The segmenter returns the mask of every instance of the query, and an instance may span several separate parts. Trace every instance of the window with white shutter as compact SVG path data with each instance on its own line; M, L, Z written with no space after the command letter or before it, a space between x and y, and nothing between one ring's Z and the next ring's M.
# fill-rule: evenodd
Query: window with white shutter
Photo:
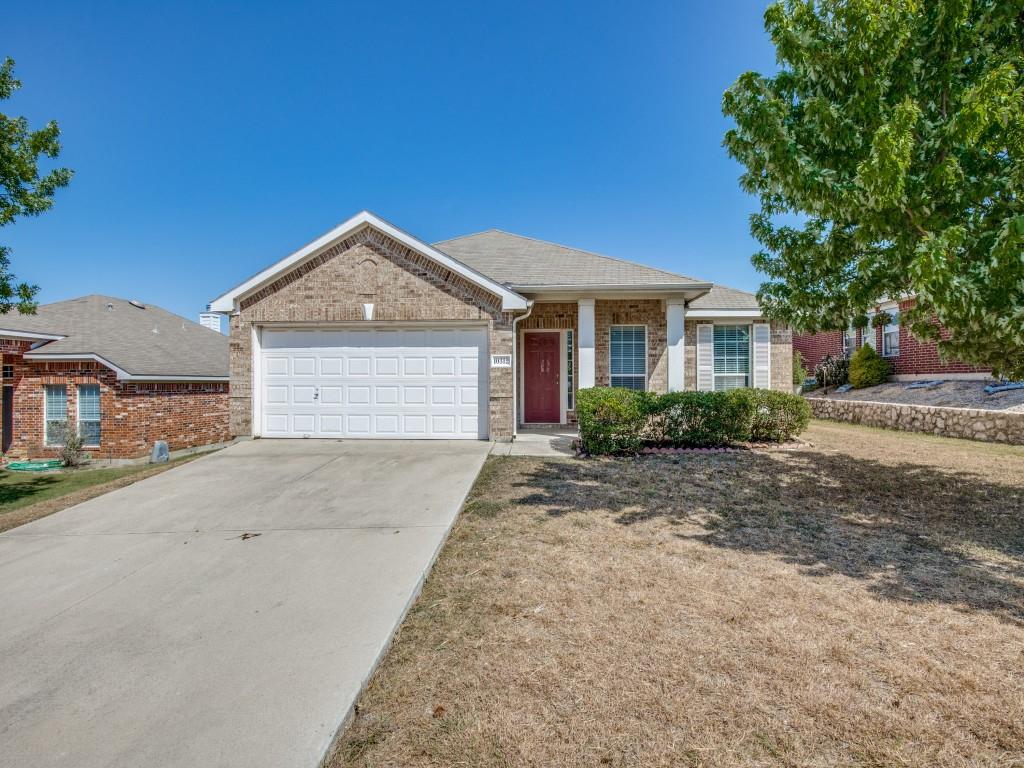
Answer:
M714 325L702 323L696 326L697 335L696 356L697 370L696 383L698 391L709 391L715 389L714 370Z
M714 345L714 390L720 391L750 386L751 362L751 327L744 325L715 325L713 333Z

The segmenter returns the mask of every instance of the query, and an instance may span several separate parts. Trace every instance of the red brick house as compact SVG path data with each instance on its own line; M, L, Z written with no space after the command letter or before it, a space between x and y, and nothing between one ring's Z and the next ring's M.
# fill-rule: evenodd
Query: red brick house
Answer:
M2 353L2 449L7 458L42 458L56 455L63 424L77 429L93 459L128 459L147 456L156 440L166 440L171 450L197 447L228 440L228 341L225 336L160 308L106 296L92 295L39 306L36 315L24 315L14 312L0 316L0 349Z
M907 327L900 323L900 314L914 306L915 299L911 297L902 300L881 302L868 314L869 321L882 310L892 315L892 322L882 327L869 326L863 329L850 328L845 331L827 331L814 334L793 333L793 349L801 353L806 367L811 371L824 356L849 356L858 348L866 344L871 345L891 363L894 380L935 379L984 379L990 377L991 370L956 361L941 361L935 342L923 342L914 338Z

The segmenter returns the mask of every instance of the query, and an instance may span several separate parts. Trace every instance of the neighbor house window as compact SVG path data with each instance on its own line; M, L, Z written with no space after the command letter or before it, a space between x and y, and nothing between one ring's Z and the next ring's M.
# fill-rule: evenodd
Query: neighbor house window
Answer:
M869 346L877 350L876 341L876 330L873 324L875 313L871 313L867 315L868 322L867 326L862 331L862 346Z
M67 420L67 390L65 385L44 385L45 399L45 444L50 445L62 445L64 437L64 431Z
M85 446L100 446L100 389L98 385L83 385L78 387L78 432Z
M846 357L850 357L856 349L856 342L857 330L851 326L844 332L843 339L843 355Z
M891 322L886 324L883 329L883 355L893 357L899 355L900 351L899 317L897 312L889 312L892 317Z
M566 371L567 393L567 410L574 410L574 379L573 375L574 357L574 331L570 329L566 331Z
M14 377L14 365L2 365L2 379L10 379Z
M751 345L750 326L742 325L714 325L714 390L720 391L750 386L750 369Z
M613 325L610 330L610 386L637 390L644 390L646 386L646 325Z

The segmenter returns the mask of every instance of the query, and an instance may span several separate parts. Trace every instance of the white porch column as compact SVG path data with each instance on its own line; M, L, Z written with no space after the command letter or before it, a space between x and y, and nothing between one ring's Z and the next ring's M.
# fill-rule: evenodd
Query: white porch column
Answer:
M666 302L667 348L668 392L682 391L684 387L685 337L685 301L681 298L668 298Z
M595 300L592 298L578 299L578 312L579 380L578 389L594 387L596 382L595 361Z

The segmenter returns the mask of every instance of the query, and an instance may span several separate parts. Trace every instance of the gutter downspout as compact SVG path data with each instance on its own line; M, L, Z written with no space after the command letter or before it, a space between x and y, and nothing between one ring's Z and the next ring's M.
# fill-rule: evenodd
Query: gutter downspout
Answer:
M513 401L512 405L513 425L512 435L513 443L517 436L518 422L518 397L517 386L519 375L516 352L518 345L518 323L523 320L529 317L534 307L534 300L528 300L527 312L513 319L512 324L513 339L512 350L512 374L513 378L512 387L512 397Z

